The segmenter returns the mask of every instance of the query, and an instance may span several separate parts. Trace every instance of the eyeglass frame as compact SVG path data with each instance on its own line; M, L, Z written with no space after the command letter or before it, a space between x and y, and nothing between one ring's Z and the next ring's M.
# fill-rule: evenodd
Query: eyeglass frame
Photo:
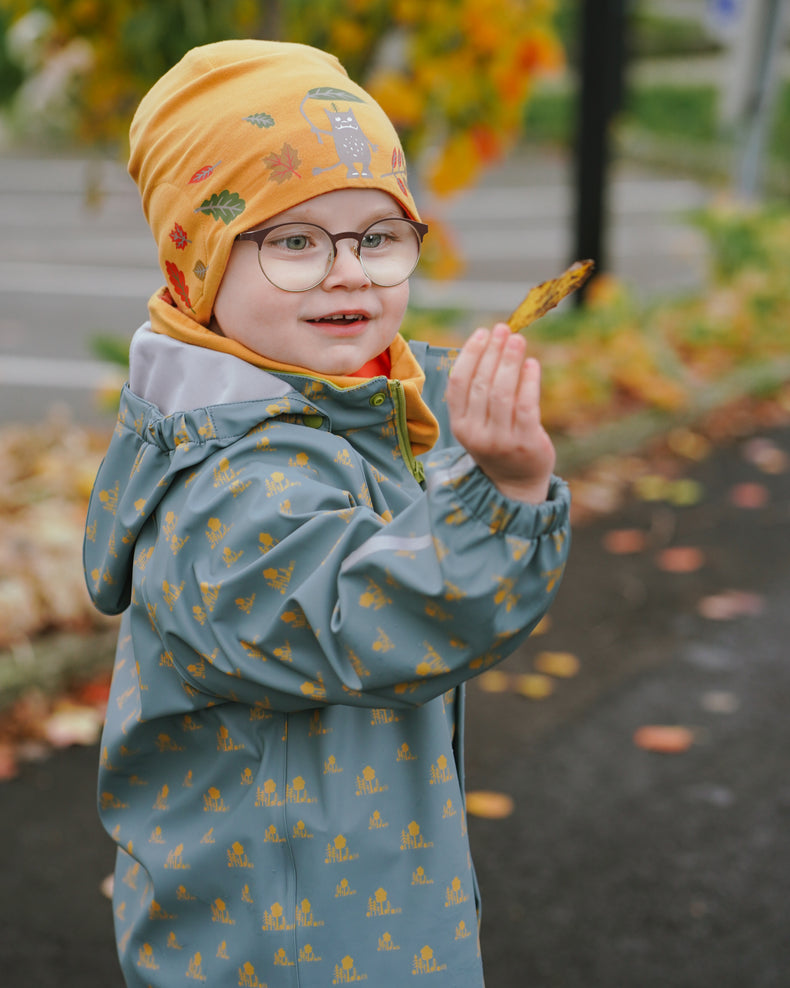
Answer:
M405 282L411 275L419 262L423 240L429 229L429 225L401 215L376 219L360 233L355 231L345 231L333 234L318 224L309 222L291 221L240 233L235 237L235 241L253 241L258 249L259 268L270 283L281 290L296 293L307 291L320 285L330 273L337 258L337 242L347 238L356 241L356 248L352 250L367 278L378 287L395 287ZM296 226L311 226L320 230L329 238L331 245L331 259L326 271L318 282L303 289L292 289L282 288L269 278L260 262L260 252L267 235L277 228ZM371 228L390 219L405 222L413 228L418 236L418 254L413 269L400 281L392 285L380 286L369 277L361 258L362 240Z

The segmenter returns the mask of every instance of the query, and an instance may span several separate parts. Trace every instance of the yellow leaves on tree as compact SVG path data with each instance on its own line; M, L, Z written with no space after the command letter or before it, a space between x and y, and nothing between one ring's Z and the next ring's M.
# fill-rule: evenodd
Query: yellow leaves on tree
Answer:
M365 83L395 122L402 128L407 157L416 162L428 157L423 178L428 188L440 196L450 194L475 183L482 169L496 161L512 147L522 129L525 106L535 77L558 70L565 58L552 25L554 0L427 0L421 3L398 0L390 5L401 26L397 59L372 69Z

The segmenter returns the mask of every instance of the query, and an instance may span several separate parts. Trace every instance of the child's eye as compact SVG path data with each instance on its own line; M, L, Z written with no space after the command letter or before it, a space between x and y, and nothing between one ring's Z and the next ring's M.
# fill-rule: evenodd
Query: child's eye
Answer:
M285 247L289 250L300 251L305 249L309 244L309 240L307 236L303 234L295 234L284 238L280 241L281 245Z
M265 240L264 245L268 248L285 253L302 253L319 246L322 238L325 236L319 228L314 229L307 227L298 226L294 227L285 227L273 230Z

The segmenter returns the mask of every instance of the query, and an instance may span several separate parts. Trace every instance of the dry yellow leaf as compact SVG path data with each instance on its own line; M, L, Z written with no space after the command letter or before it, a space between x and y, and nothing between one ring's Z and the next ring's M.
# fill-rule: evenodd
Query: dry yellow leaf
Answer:
M516 692L530 699L543 699L551 694L554 689L554 684L551 678L546 675L536 673L532 674L521 674L515 678L514 688Z
M535 667L540 673L560 678L571 678L578 674L580 667L579 661L575 655L569 653L545 651L539 654L535 660Z
M502 819L510 815L514 809L514 801L508 794L498 792L481 790L466 793L466 806L467 814L488 819Z
M509 688L510 682L509 676L503 671L494 669L486 671L479 676L477 681L479 688L485 692L494 693L506 692Z
M591 275L594 268L594 260L576 261L559 276L541 283L531 289L507 320L512 332L521 331L559 304L563 299L583 285Z
M539 636L547 633L552 628L552 620L550 614L545 614L533 629L530 634L532 636Z

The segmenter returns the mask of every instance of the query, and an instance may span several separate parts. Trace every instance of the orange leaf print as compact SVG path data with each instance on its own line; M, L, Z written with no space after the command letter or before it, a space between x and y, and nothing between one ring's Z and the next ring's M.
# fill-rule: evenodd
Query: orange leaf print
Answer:
M176 292L183 301L187 307L192 308L189 294L189 290L184 272L179 269L172 261L166 261L166 270L169 278Z
M264 162L271 172L270 178L279 184L288 180L293 176L302 178L297 169L301 164L301 160L297 151L286 142L279 153L272 152L264 157Z

